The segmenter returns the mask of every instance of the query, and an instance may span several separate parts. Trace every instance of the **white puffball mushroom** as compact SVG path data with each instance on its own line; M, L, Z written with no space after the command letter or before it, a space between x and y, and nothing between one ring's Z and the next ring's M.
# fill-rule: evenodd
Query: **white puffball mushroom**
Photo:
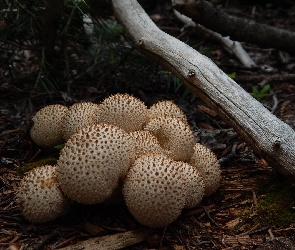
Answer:
M57 218L65 214L69 209L70 205L70 201L62 192L57 181L56 176L56 167L49 165L44 165L36 168L28 172L25 176L21 181L17 190L16 200L21 212L25 218L29 221L33 223L43 223L48 222Z
M203 178L205 185L205 196L209 196L217 190L220 184L221 178L221 171L219 162L216 156L211 150L204 146L198 143L196 143L194 147L194 152L190 159L189 159L188 163L195 167L200 173Z
M165 153L158 141L157 138L148 131L139 130L141 131L137 131L131 132L129 133L130 137L134 140L135 148L135 158L137 158L141 156L142 155L150 153L161 154Z
M142 130L143 124L147 122L148 118L148 110L146 105L139 99L127 94L117 94L107 98L103 100L103 102L99 104L99 108L96 113L96 122L108 123L113 124L123 129L127 132L135 131L138 130Z
M64 142L62 135L62 119L68 110L68 107L58 104L54 104L46 106L38 111L32 119L34 123L30 130L30 134L33 141L38 145L42 147L47 148L53 147Z
M161 116L170 116L181 119L183 122L187 123L187 118L183 111L172 101L168 100L163 100L165 101L160 101L152 105L149 109L149 120Z
M175 220L180 214L185 205L188 188L187 178L182 175L181 165L164 155L151 154L147 154L137 158L129 171L123 185L123 196L126 204L130 212L135 218L137 221L146 226L154 228L166 226Z
M169 116L161 116L155 118L151 120L145 125L144 130L147 130L157 138L161 146L166 152L168 156L175 160L185 161L189 159L193 152L193 148L195 143L193 133L191 130L189 125L180 119Z
M73 104L71 107L70 106L68 111L63 118L62 123L62 134L65 140L67 141L72 134L73 134L84 126L93 124L95 121L96 112L98 108L98 104L93 103L89 102L81 102Z
M134 149L133 142L127 132L116 126L109 124L99 123L83 127L83 128L70 137L70 139L66 142L65 147L61 150L59 159L57 163L57 178L64 193L72 199L80 203L89 204L101 203L110 197L113 192L118 185L120 178L124 178L131 164L134 160Z

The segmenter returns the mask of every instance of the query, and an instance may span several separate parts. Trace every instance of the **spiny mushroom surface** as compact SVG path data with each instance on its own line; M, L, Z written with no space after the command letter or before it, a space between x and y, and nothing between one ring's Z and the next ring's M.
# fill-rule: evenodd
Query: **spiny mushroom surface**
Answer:
M184 113L173 101L165 100L156 103L149 108L149 120L161 116L166 115L181 119L183 121L186 123L187 123L187 119L185 114Z
M130 138L129 134L120 128L110 124L99 123L86 126L71 136L60 153L60 157L57 163L57 178L64 193L72 199L78 202L86 204L94 204L102 202L111 196L112 192L117 186L120 178L125 176L134 158L134 149L133 142Z
M55 219L60 216L65 214L68 210L70 206L70 201L62 192L57 181L56 176L56 167L49 165L45 165L36 168L28 172L25 176L21 181L17 191L16 198L17 203L24 217L29 221L33 223L44 223Z
M95 123L95 117L98 106L97 104L89 102L78 102L80 103L76 103L71 106L66 114L63 118L62 125L62 134L65 140L67 141L72 134L73 134L80 129L85 125L90 125L94 123Z
M99 108L96 113L96 122L100 122L113 124L123 129L128 132L139 130L141 130L144 123L146 123L148 119L148 110L146 106L143 102L136 98L130 95L126 94L117 94L106 98L100 105L99 103Z
M30 131L31 138L36 144L42 147L47 148L53 147L64 142L62 135L62 119L68 110L67 107L59 104L50 105L46 106L38 111L32 119L34 123Z
M146 226L155 228L166 226L175 220L180 214L185 205L188 187L187 180L181 173L181 166L175 161L163 155L150 154L137 158L128 173L123 186L123 194L125 202L130 212L135 218L137 221Z
M192 208L196 206L202 200L204 196L205 186L203 179L200 174L195 167L192 166L187 163L179 161L177 163L181 166L182 174L186 179L187 177L188 189L184 208Z
M190 159L189 159L188 163L195 167L200 173L203 178L205 185L205 196L209 196L217 190L220 184L221 178L221 172L220 165L216 156L211 150L204 146L198 143L196 143L194 147L194 152Z
M142 130L138 131L130 132L129 134L134 141L135 147L135 158L137 158L141 156L142 155L150 153L160 154L164 154L164 151L160 145L156 137L153 135L148 131L145 131Z
M185 161L189 159L193 152L193 148L195 143L194 141L194 137L189 125L181 120L180 119L168 116L160 116L162 117L157 117L148 122L143 129L148 131L155 136L158 140L161 146L166 152L168 156L175 160Z

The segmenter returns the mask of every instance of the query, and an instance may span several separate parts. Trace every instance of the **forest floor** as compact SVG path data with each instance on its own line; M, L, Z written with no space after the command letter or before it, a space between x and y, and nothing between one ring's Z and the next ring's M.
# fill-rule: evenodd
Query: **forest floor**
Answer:
M99 205L89 206L74 204L72 210L65 216L49 223L38 225L31 224L23 218L15 201L15 191L21 178L19 169L28 164L51 158L58 158L58 151L44 152L30 139L29 130L32 124L31 117L42 107L49 104L60 103L68 106L77 101L90 101L98 103L105 97L118 92L132 94L143 100L148 106L160 100L166 99L173 100L183 109L195 134L196 140L213 150L220 160L222 171L222 181L219 189L212 195L203 199L197 207L184 211L175 222L164 229L149 230L142 241L124 249L173 249L177 250L206 249L295 249L295 183L275 173L270 162L255 155L241 137L198 98L186 93L183 87L168 89L165 82L143 86L137 85L127 86L121 78L122 84L94 84L90 86L78 81L71 90L47 91L37 91L31 92L19 83L15 83L11 75L5 74L6 62L1 63L0 93L0 249L57 249L70 246L94 237L107 236L142 228L129 213L125 206L108 208ZM163 0L147 6L147 12L162 30L182 40L210 58L248 92L252 94L276 115L294 129L295 125L295 79L283 77L274 81L274 76L291 75L295 70L295 56L275 49L261 48L253 44L241 43L258 67L245 68L226 50L215 40L193 28L183 28L183 24L174 16L170 1ZM254 1L227 1L226 11L231 14L295 32L295 3L291 1L283 1L278 5L262 1L258 4ZM265 96L260 98L262 81L270 86ZM253 87L257 88L258 92L253 91ZM114 79L109 77L110 82Z

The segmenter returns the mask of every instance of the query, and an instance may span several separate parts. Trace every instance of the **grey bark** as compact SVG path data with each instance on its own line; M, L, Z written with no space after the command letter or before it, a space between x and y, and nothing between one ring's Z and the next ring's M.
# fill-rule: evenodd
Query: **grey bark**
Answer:
M255 152L265 159L272 166L285 175L295 178L295 134L291 127L284 123L271 113L260 103L249 94L242 89L235 81L230 78L215 65L212 61L184 43L160 30L151 20L136 0L112 0L114 13L118 21L124 26L135 46L145 55L157 63L165 67L181 79L183 83L201 98L220 116L227 122L251 145Z
M236 17L228 14L219 7L214 5L207 1L203 0L172 0L173 7L181 13L189 17L194 21L214 31L219 33L223 36L230 36L231 39L239 41L254 43L260 46L280 49L291 53L295 53L295 32L291 32L287 30L277 28L267 25L255 22L255 21Z

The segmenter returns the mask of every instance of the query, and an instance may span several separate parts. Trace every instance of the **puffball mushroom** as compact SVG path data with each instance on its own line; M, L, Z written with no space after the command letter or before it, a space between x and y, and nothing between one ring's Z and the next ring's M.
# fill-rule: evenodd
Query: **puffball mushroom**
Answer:
M157 117L161 116L166 115L181 119L183 121L187 123L187 119L185 114L184 113L173 101L165 100L163 101L161 101L154 104L149 108L149 118L150 120Z
M221 172L220 165L216 156L211 150L204 146L198 143L196 143L194 147L194 152L190 159L189 159L188 163L195 167L200 173L203 178L205 185L205 196L209 196L217 190L220 184L221 178Z
M161 146L166 152L168 156L175 160L185 161L189 159L193 152L193 148L195 143L193 133L191 130L189 125L180 119L168 116L161 116L155 118L151 120L145 125L144 130L148 131L155 136L158 140Z
M110 197L114 190L118 185L119 179L124 177L134 159L134 149L133 142L130 138L129 134L120 128L110 124L99 123L85 126L69 138L64 147L61 151L59 159L57 163L57 178L63 192L72 199L78 202L86 204L94 204L103 202Z
M105 100L99 104L99 108L96 113L96 122L100 122L113 124L123 129L128 132L139 130L141 130L144 123L146 123L148 119L148 110L146 106L143 102L136 98L130 95L126 94L117 94L104 99Z
M142 155L150 153L161 154L165 153L158 141L157 138L148 131L145 131L141 130L139 131L130 132L129 134L134 141L135 147L135 158L137 158L141 156Z
M188 188L185 204L184 208L192 208L196 206L203 198L204 197L205 185L200 173L198 172L196 168L184 162L179 161L176 163L180 164L184 176L187 178Z
M73 134L85 125L90 125L94 123L95 123L95 117L98 106L97 104L89 102L78 102L80 103L76 103L71 106L66 114L63 118L62 125L62 134L65 140L68 140L71 135Z
M70 206L70 201L62 192L57 181L56 176L56 167L49 165L45 165L43 166L37 167L27 173L20 183L17 191L16 198L17 203L24 217L29 221L33 223L44 223L55 219L60 216L64 215L68 210Z
M126 204L130 212L135 218L137 221L146 226L155 228L166 226L175 220L180 214L185 205L188 187L187 178L182 174L181 165L164 155L148 154L137 158L128 173L123 186L123 196Z
M30 131L31 138L36 144L42 147L47 148L53 147L64 142L62 135L62 119L68 110L68 107L58 104L55 104L46 106L38 111L32 119L34 123Z

